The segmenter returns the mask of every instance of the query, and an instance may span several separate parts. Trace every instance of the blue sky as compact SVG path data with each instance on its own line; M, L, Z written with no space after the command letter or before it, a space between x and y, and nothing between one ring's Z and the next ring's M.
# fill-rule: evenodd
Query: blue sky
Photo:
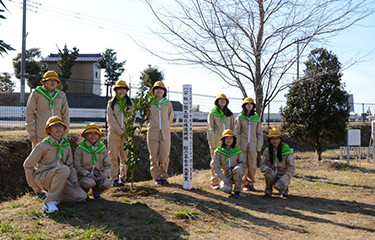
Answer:
M140 72L150 64L157 67L165 72L166 84L172 91L182 91L182 84L192 83L193 87L193 93L213 95L224 91L230 97L241 97L241 92L235 88L230 88L216 76L197 67L170 65L152 56L140 49L134 41L141 41L150 46L163 49L165 45L150 34L148 27L154 27L156 22L145 4L140 0L132 0L116 1L82 0L78 1L68 0L35 0L28 2L29 6L27 14L27 38L26 49L34 47L40 48L44 57L51 53L57 53L57 47L62 48L66 42L69 48L78 47L81 53L97 53L104 52L106 48L112 48L118 52L118 59L127 61L125 66L126 70L121 78L133 84L138 84ZM375 95L374 91L375 65L375 16L371 16L348 30L324 42L322 46L335 53L344 67L357 57L361 57L361 61L343 71L343 80L346 85L346 90L354 95L354 102L359 103L366 103L366 110L369 102L373 113L375 110ZM16 50L0 58L0 72L9 72L13 73L12 60L21 49L22 17L22 0L3 0L9 11L5 13L7 19L0 21L1 38L6 42L11 44ZM153 0L157 4L162 4L172 9L170 0ZM362 108L359 104L356 108L356 112L362 112ZM276 99L285 100L282 93ZM300 64L301 74L304 66ZM278 107L273 104L275 111ZM305 61L302 57L301 62Z

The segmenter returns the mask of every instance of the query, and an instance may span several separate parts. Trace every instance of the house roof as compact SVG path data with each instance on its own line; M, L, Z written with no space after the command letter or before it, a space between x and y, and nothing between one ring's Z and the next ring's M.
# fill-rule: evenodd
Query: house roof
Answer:
M78 56L75 62L94 62L99 63L99 64L101 68L105 68L105 67L102 54L78 54ZM42 59L41 62L56 62L60 60L60 58L58 54L51 54L45 58Z

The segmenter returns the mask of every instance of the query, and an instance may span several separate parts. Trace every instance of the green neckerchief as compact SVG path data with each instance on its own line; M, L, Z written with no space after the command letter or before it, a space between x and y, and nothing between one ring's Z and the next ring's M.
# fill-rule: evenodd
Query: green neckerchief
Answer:
M48 100L50 101L49 105L49 109L52 109L53 107L53 100L56 99L61 92L61 91L57 89L57 92L56 90L51 98L51 95L49 91L44 89L42 86L38 86L36 89L37 93L38 92Z
M225 124L225 119L226 115L223 112L219 107L215 106L211 111L210 114L218 117L222 120L219 121L224 124Z
M168 102L169 100L167 98L163 98L160 102L155 98L152 98L151 101L151 105L155 105L157 109L157 111L160 111L161 110L160 105L161 105Z
M244 113L240 113L239 116L240 117L244 119L249 122L260 122L260 119L257 113L255 111L255 115L253 116L249 119L248 116L247 117Z
M238 155L242 153L240 149L236 146L228 153L226 149L220 146L214 151L217 152L225 156L226 156L225 161L228 162L228 160L230 157Z
M82 149L84 151L92 154L92 162L94 166L95 164L95 162L101 160L95 155L103 151L106 147L104 143L98 139L99 145L95 151L91 148L93 147L87 145L86 140L85 138L78 146L78 148Z
M123 97L120 93L119 95L116 95L115 102L116 103L120 106L120 108L119 112L123 112L124 109L127 109L127 99L125 98L125 94Z
M293 152L291 149L287 144L283 143L282 142L283 147L282 145L282 156L290 155L294 153ZM274 162L277 162L277 157L275 154L274 158ZM265 151L269 152L269 148L268 146L265 150Z
M56 159L58 159L61 154L61 156L64 161L64 152L62 148L63 147L71 146L70 145L69 141L65 138L63 137L61 142L60 144L56 141L55 141L52 143L50 142L49 137L47 137L43 139L43 142L45 142L55 146L58 147L57 156L56 154Z

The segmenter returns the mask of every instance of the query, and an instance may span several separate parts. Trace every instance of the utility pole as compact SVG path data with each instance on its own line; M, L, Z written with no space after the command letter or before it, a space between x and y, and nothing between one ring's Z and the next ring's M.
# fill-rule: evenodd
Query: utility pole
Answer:
M297 40L297 81L299 78L299 55L300 57L299 48L299 40Z
M25 61L26 41L26 0L23 0L23 22L22 29L22 45L21 64L21 71L20 75L21 79L20 93L20 106L25 106L25 71L26 65Z

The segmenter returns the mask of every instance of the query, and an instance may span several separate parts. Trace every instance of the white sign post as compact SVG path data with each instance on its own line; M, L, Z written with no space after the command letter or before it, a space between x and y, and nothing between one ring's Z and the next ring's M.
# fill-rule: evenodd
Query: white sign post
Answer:
M347 165L350 165L350 146L359 146L359 163L361 166L361 130L359 129L348 129L347 132Z
M192 175L193 173L193 138L192 121L193 123L192 114L192 84L183 85L183 152L183 189L188 189L188 190L192 189L193 185Z

